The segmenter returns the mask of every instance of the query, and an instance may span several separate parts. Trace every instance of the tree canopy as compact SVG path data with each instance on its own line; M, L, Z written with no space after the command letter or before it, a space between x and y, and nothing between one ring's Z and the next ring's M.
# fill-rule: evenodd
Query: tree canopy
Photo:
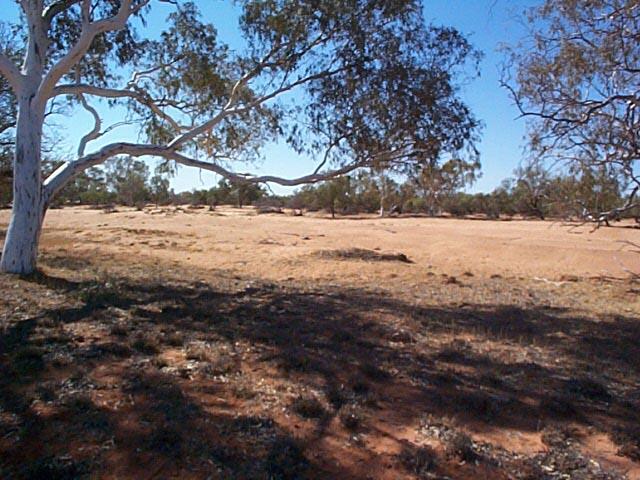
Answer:
M146 38L145 22L156 2L148 0L22 1L23 23L6 27L21 32L18 54L25 57L38 42L44 51L40 99L49 103L64 100L68 115L83 107L95 117L95 125L79 145L78 158L67 163L46 182L56 192L71 176L116 154L151 155L210 170L232 178L236 175L229 166L231 161L256 159L264 143L276 139L286 140L299 152L308 153L339 169L372 164L431 160L472 146L478 123L457 94L457 76L479 56L465 38L452 28L425 25L420 2L368 0L302 1L241 1L240 28L247 48L238 52L218 39L214 19L203 18L195 2L175 2L160 38ZM127 107L126 122L138 125L143 144L115 143L92 153L90 145L110 127L102 124L103 104L97 99L107 99L110 106L120 103ZM18 88L21 76L5 57L0 71ZM37 26L42 38L27 34L30 25ZM316 180L317 174L294 183Z
M505 86L509 88L523 115L529 118L530 144L534 157L570 165L576 173L590 175L607 175L622 184L627 194L625 202L609 210L591 212L585 207L585 216L600 222L604 222L638 206L637 195L640 185L640 52L638 45L640 34L640 8L635 0L546 0L529 11L527 18L531 33L525 41L509 49L513 76L505 78Z

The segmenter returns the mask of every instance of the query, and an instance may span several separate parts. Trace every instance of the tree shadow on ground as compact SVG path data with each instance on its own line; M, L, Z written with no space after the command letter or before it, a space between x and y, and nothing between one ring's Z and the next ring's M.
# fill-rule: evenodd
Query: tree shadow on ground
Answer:
M479 432L502 429L535 433L545 425L585 425L607 433L632 455L637 455L640 396L637 387L640 376L640 322L629 317L588 318L560 309L523 307L511 305L419 306L374 292L357 289L305 288L257 282L219 286L183 280L164 283L115 278L104 281L76 281L39 274L27 280L32 285L57 292L71 300L61 307L43 309L37 316L19 321L6 321L0 337L0 475L17 478L77 478L111 470L121 478L163 478L170 475L193 478L362 478L388 466L391 457L410 476L406 461L393 455L383 456L358 439L333 457L327 453L326 442L344 432L369 438L423 425L426 418L456 419L457 425ZM345 452L364 460L365 467L344 459ZM444 459L434 470L452 474ZM395 428L381 433L382 422ZM471 475L472 463L461 469Z

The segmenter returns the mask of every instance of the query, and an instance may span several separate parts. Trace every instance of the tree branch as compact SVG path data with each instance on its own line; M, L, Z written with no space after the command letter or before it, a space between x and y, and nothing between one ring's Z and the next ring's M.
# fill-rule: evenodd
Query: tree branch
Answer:
M241 174L233 172L219 165L191 158L165 147L154 145L144 145L124 143L116 143L106 146L94 153L90 154L71 162L67 162L54 171L44 182L44 191L45 201L49 201L53 196L65 186L67 182L85 170L102 163L108 159L120 155L129 155L134 157L153 156L175 161L183 165L203 169L220 175L234 182L255 183L274 183L285 186L295 186L304 184L315 183L348 173L359 168L370 166L371 161L363 161L355 162L340 168L322 173L315 173L297 178L289 179L269 175L265 176L255 176L248 174Z
M125 90L97 87L85 84L76 84L62 85L55 87L52 94L52 98L61 95L81 95L85 94L105 98L131 98L148 107L156 115L166 121L177 131L184 129L172 117L162 110L148 94L140 90Z
M78 149L78 156L80 157L84 156L87 144L92 141L95 140L101 136L101 126L102 124L101 119L96 109L89 104L83 94L78 94L78 98L80 102L84 109L92 115L94 119L94 126L92 130L83 137L80 141Z
M45 77L40 88L38 95L38 102L43 102L49 100L57 82L77 64L88 50L96 36L109 31L118 30L124 28L130 16L134 14L148 4L150 0L143 0L137 6L131 7L133 0L122 0L118 13L114 16L93 22L88 19L88 10L91 3L87 0L82 0L83 4L83 20L82 30L79 38L75 45L52 67Z
M82 0L59 0L46 7L42 15L43 19L47 25L50 25L54 17L59 14L68 9L74 5L82 2Z
M319 173L316 168L314 173L296 178L290 179L270 175L260 176L233 172L217 164L192 158L165 146L124 143L115 143L106 146L95 152L71 162L67 162L54 171L44 182L43 191L45 202L49 202L52 197L64 187L66 183L85 170L98 165L110 158L120 155L128 155L134 157L141 157L145 156L158 157L174 161L183 165L210 171L224 177L231 181L241 183L274 183L288 187L316 183L349 173L360 168L372 167L381 156L385 162L392 162L423 151L419 149L413 149L407 150L408 146L403 146L392 151L379 152L371 157L354 161L340 168Z
M211 130L222 121L229 116L247 111L297 87L306 83L333 75L347 67L343 68L329 71L325 71L302 78L281 87L246 104L239 107L233 108L236 100L236 93L240 86L246 83L250 77L245 76L237 82L233 88L232 93L229 100L223 109L216 115L209 120L194 128L176 137L168 144L168 148L175 149L194 139L198 136Z

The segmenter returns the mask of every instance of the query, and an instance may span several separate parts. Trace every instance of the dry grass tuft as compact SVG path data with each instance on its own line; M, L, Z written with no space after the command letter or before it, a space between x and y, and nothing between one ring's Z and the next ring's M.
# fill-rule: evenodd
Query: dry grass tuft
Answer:
M315 256L327 260L358 260L376 262L391 262L414 263L403 253L381 253L371 250L359 248L352 248L348 249L328 250L323 250L315 253Z

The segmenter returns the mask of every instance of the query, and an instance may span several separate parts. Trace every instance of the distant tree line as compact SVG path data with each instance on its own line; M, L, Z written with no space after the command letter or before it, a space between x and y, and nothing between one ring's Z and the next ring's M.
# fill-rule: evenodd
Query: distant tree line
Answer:
M180 204L207 205L212 206L226 204L241 206L253 204L267 195L266 190L262 186L248 183L234 184L225 179L221 180L218 185L210 189L176 193L170 187L170 177L172 172L161 166L153 172L145 162L126 156L110 159L104 165L86 170L66 186L54 202L54 206L73 205L85 205L102 206L112 204L128 206L139 206L151 203L158 205ZM10 206L12 199L11 155L3 155L4 150L0 147L0 207ZM47 162L48 169L53 170L56 166L55 162Z
M333 214L371 213L379 211L382 202L385 211L399 213L437 215L447 214L459 217L478 215L496 219L502 216L518 216L543 219L554 218L589 220L590 212L609 210L624 202L625 192L623 183L605 169L586 169L553 175L539 166L534 165L517 169L514 176L503 181L500 186L490 193L464 193L454 181L446 189L442 184L436 189L429 183L420 178L407 179L401 183L385 176L383 184L370 173L363 172L355 176L335 179L316 186L306 186L289 198L286 205L292 208L311 210L324 210ZM624 217L639 217L640 211L626 211Z
M145 162L128 157L117 157L99 168L93 168L80 175L63 190L57 200L57 205L91 205L98 206L112 204L139 206L151 203L158 205L234 205L239 207L251 205L287 208L310 211L325 211L333 216L377 212L433 215L448 215L460 217L477 215L492 218L518 216L543 219L554 218L589 220L590 212L608 211L625 202L625 182L605 167L595 168L580 168L553 175L539 164L534 163L516 170L513 177L504 180L499 187L489 193L466 194L462 189L473 182L477 175L477 168L467 168L449 163L437 170L424 170L416 174L393 177L386 173L366 170L313 185L306 185L290 196L279 196L269 193L263 186L246 183L232 183L223 178L212 188L176 193L170 188L170 173L160 168L152 173ZM3 174L0 183L0 205L8 205L11 200L10 178ZM622 216L638 218L640 213L637 209L625 212ZM10 157L3 157L0 151L0 172L9 172L2 167Z

